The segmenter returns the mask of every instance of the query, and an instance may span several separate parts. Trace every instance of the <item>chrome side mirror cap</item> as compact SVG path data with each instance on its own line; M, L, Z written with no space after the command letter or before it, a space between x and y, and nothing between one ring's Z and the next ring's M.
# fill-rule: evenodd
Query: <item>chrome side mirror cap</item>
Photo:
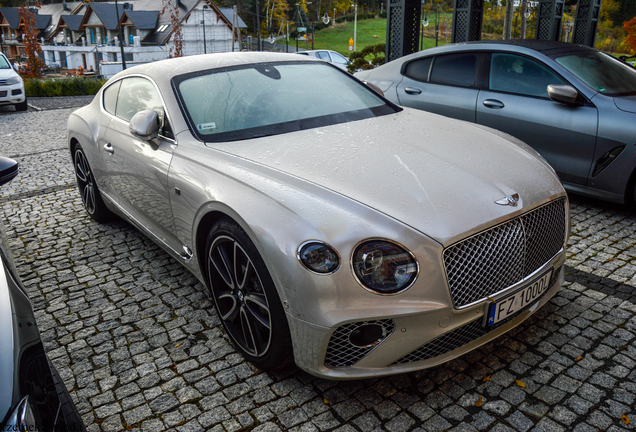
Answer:
M129 125L129 130L132 135L144 141L151 141L156 139L161 125L159 116L157 112L153 110L143 110L136 113L132 118Z
M568 85L562 85L552 84L547 86L547 90L549 98L554 101L557 102L570 105L580 105L580 101L578 99L578 92L572 86Z

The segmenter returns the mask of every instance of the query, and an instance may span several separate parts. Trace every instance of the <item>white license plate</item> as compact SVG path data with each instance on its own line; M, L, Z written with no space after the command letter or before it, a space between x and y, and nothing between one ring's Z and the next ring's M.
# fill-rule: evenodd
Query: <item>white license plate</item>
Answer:
M511 295L495 303L490 304L486 326L491 326L507 318L524 309L540 298L550 288L549 283L553 271L552 269L522 289Z

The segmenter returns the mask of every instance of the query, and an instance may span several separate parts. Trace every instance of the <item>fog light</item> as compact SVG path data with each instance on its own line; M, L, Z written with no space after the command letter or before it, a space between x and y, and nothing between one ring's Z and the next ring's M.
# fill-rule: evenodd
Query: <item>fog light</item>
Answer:
M349 342L356 347L361 348L366 348L379 344L386 336L386 332L384 328L377 324L367 324L354 329L349 335Z
M336 271L340 265L340 258L337 252L330 246L325 243L314 241L304 243L299 247L298 258L303 265L310 271L321 274L330 274Z

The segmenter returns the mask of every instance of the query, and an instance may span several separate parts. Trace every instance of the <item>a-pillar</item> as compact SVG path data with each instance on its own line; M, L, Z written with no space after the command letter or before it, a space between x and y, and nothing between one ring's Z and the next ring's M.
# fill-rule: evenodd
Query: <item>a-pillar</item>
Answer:
M549 40L558 41L560 38L564 7L564 0L539 0L537 19L537 25L535 35L536 40Z
M453 20L452 43L460 42L477 41L481 40L481 36L483 17L483 12L484 0L455 0L453 15Z
M600 9L601 7L601 0L579 0L576 11L576 17L574 26L573 43L589 46L593 48L595 39Z

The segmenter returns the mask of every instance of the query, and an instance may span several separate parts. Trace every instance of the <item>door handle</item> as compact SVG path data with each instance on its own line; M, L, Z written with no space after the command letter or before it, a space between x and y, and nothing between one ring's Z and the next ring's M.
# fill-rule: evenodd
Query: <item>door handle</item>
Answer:
M110 154L112 154L114 153L114 149L112 145L109 143L108 143L103 146L103 147L106 152Z
M408 87L403 90L408 94L413 94L411 95L421 94L422 92L422 90L418 88L412 88Z
M504 103L498 100L488 99L487 99L483 101L483 105L489 108L496 109L500 109L504 107Z

